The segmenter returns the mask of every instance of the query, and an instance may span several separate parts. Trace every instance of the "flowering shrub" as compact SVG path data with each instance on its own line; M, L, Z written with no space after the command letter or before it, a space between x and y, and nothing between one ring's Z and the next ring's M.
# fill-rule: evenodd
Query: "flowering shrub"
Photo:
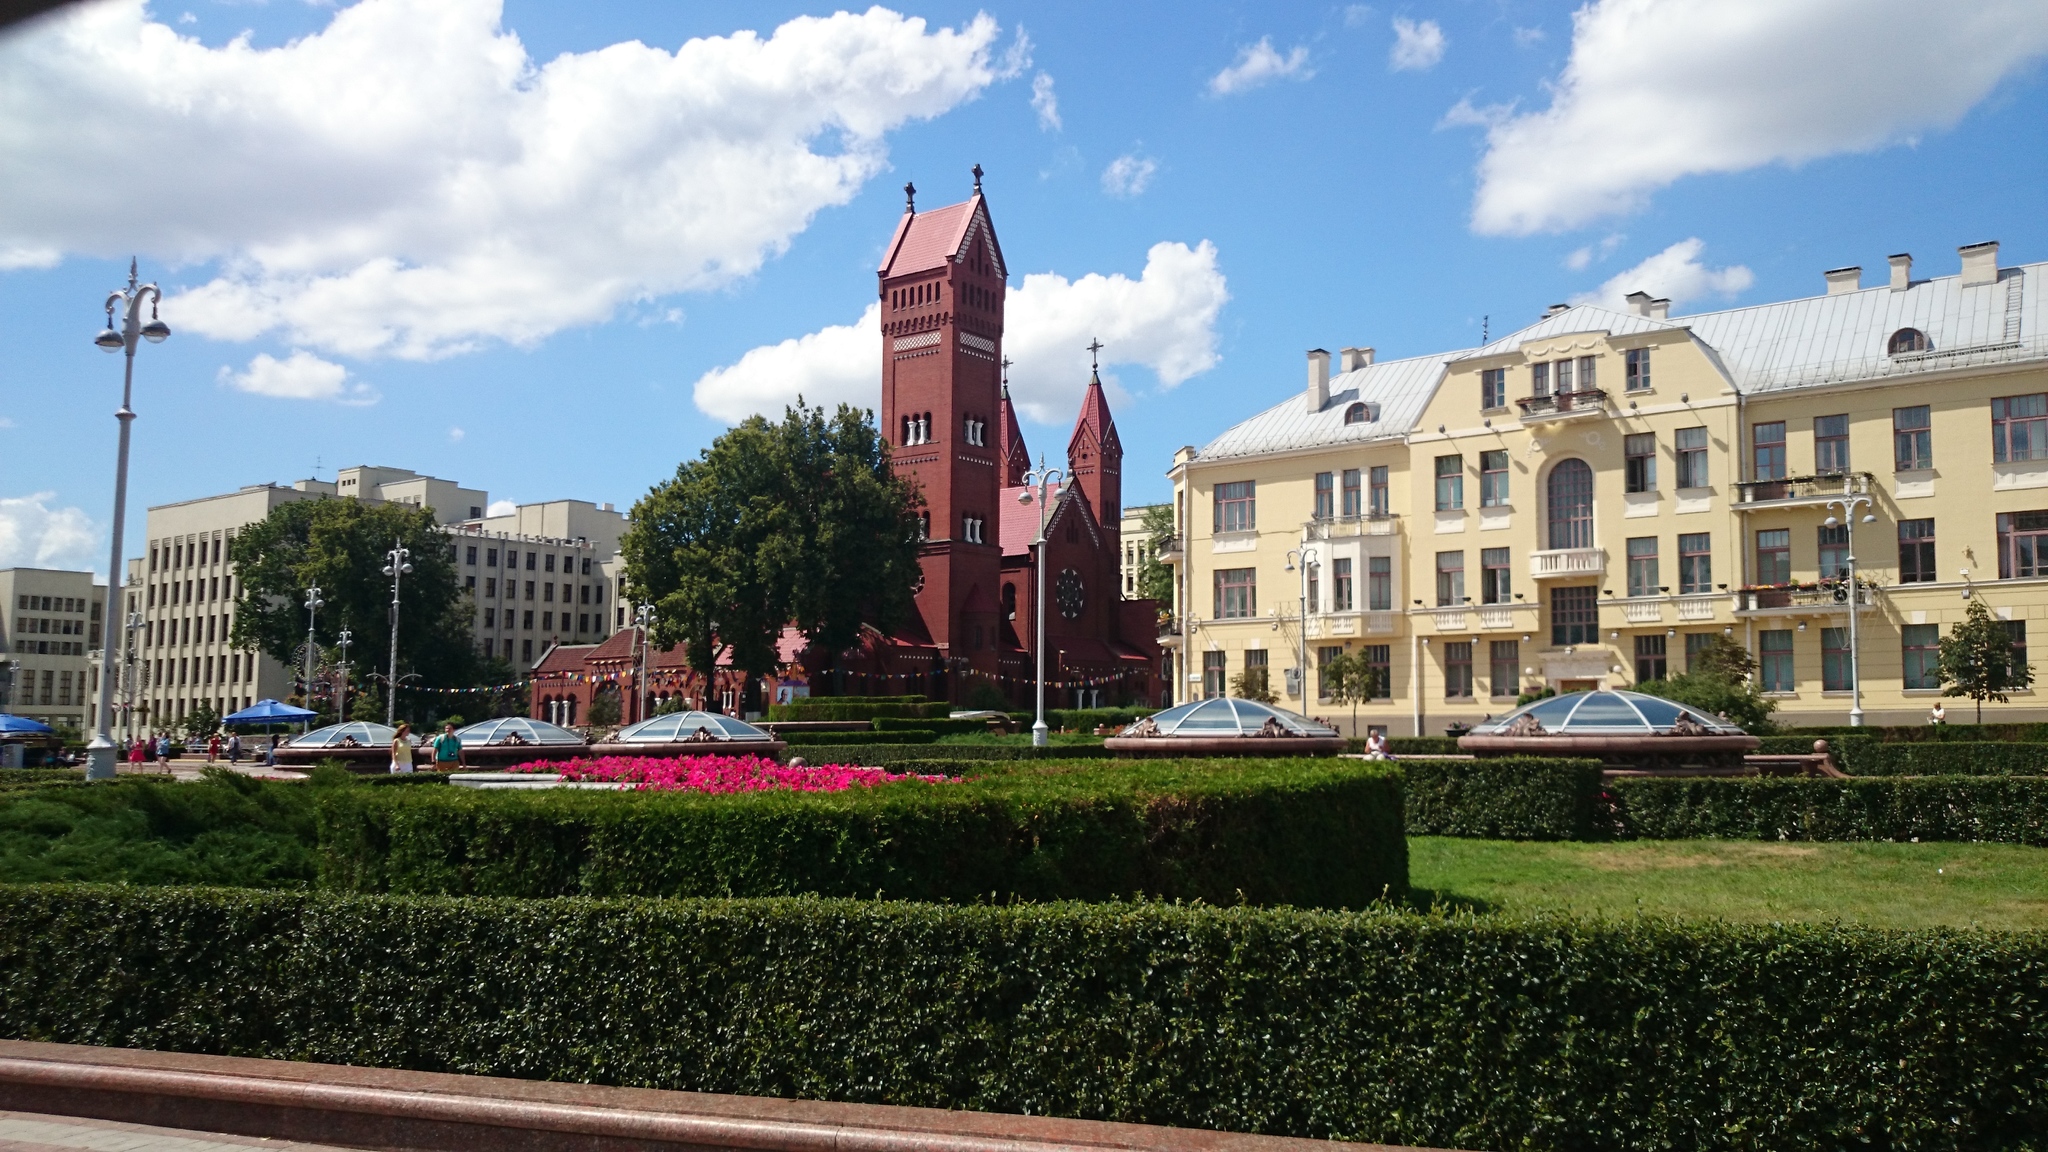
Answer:
M750 754L741 756L707 755L668 757L611 756L562 762L536 761L512 766L507 771L558 774L569 780L636 784L637 790L688 791L717 794L773 790L833 792L907 780L941 783L954 782L945 776L891 773L879 768L833 765L806 767L784 766L770 759Z

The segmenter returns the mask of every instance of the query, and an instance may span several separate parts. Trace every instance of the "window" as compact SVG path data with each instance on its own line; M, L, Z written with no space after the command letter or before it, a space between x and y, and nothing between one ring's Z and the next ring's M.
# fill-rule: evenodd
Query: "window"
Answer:
M1353 561L1349 558L1335 558L1333 562L1332 611L1346 612L1354 609L1354 587Z
M524 599L531 601L535 599L536 591L536 585L534 581L526 581L524 588Z
M1590 391L1596 389L1596 357L1590 356L1578 358L1578 377L1577 388L1581 391Z
M1820 526L1817 532L1818 554L1819 559L1818 574L1821 579L1844 579L1848 576L1849 542L1849 527L1845 524L1839 524L1833 527Z
M1656 595L1659 591L1658 539L1654 537L1626 539L1627 571L1627 595L1631 597L1644 597Z
M1888 354L1894 356L1922 352L1928 350L1930 342L1922 331L1912 328L1903 328L1894 332L1889 339L1887 345Z
M1332 661L1343 654L1343 648L1338 646L1321 646L1316 649L1317 665L1317 693L1320 700L1328 700L1331 696L1331 686L1328 669Z
M1481 549L1482 582L1482 604L1507 604L1512 598L1511 583L1510 550L1506 547Z
M1344 470L1342 478L1342 515L1347 518L1357 518L1361 513L1361 470L1353 468Z
M1895 470L1902 471L1928 469L1932 467L1931 446L1930 409L1928 405L1893 409L1895 460Z
M550 631L554 630L554 612L543 612L542 630Z
M492 628L496 626L496 609L493 607L486 607L483 611L483 626L487 628Z
M1350 425L1370 422L1373 418L1373 414L1369 405L1362 402L1355 402L1346 407L1343 421L1345 425Z
M466 546L465 562L467 566L476 566L478 559L478 548L474 546Z
M2016 671L2028 667L2026 647L2026 621L2022 619L2003 621L2012 649L2010 668Z
M1217 485L1214 513L1214 532L1250 531L1255 529L1255 481L1243 481Z
M1848 434L1848 416L1843 414L1817 417L1814 422L1815 452L1815 473L1821 475L1834 475L1848 472L1850 465L1850 458Z
M547 554L545 557L545 571L552 573L556 570L556 558L554 554Z
M1390 506L1388 472L1388 466L1374 466L1369 469L1369 505L1370 515L1377 517L1384 517L1388 515Z
M1590 468L1582 459L1568 458L1554 467L1547 481L1548 549L1589 548L1593 546L1592 504L1593 500L1593 476Z
M1646 390L1651 387L1650 352L1648 348L1628 349L1624 354L1625 390L1632 392Z
M1901 626L1902 662L1902 687L1908 689L1939 689L1938 658L1939 626L1932 624L1912 625Z
M1678 539L1680 594L1705 594L1713 590L1709 533L1692 534L1681 534Z
M1554 362L1552 369L1552 380L1554 393L1560 397L1568 395L1575 391L1574 376L1574 361L1566 359Z
M1680 489L1705 488L1709 486L1707 430L1703 427L1678 429L1675 434L1675 443L1677 470L1676 486Z
M1244 677L1248 684L1264 687L1269 685L1269 673L1268 652L1264 649L1249 649L1244 652Z
M1700 654L1713 646L1716 634L1708 632L1699 632L1685 634L1686 671L1689 675L1694 671Z
M1216 570L1215 575L1215 617L1221 619L1249 618L1256 614L1255 568Z
M1899 579L1901 583L1918 582L1933 582L1937 580L1935 565L1935 521L1931 518L1903 520L1898 523L1899 552Z
M1504 450L1481 451L1480 458L1481 480L1481 507L1499 507L1509 504L1509 489L1508 452Z
M529 639L522 640L522 660L530 665L533 659L533 641Z
M534 626L534 616L535 614L533 610L524 610L522 616L522 624L521 626L523 630L532 630Z
M476 577L472 575L464 577L465 585L465 589L473 595L476 589Z
M2032 460L2048 458L2048 393L2014 396L1992 400L1992 422L1994 461L1999 462Z
M1226 662L1227 654L1219 651L1203 652L1203 697L1209 699L1225 696L1226 691Z
M486 566L494 567L498 566L498 550L494 548L486 549Z
M1390 611L1392 598L1391 581L1391 557L1368 557L1368 609L1375 611Z
M1769 630L1758 632L1761 685L1764 692L1791 692L1795 689L1793 646L1793 632L1789 630Z
M1463 467L1461 455L1436 456L1434 469L1435 483L1435 507L1438 511L1463 509Z
M1464 599L1464 551L1443 551L1436 554L1436 604L1440 607L1460 605Z
M1552 643L1556 646L1596 643L1599 637L1597 591L1594 585L1553 588L1551 601Z
M1532 364L1531 392L1533 397L1547 397L1550 393L1549 364L1541 362Z
M1759 530L1756 535L1757 584L1768 586L1791 584L1790 529Z
M1320 564L1304 561L1304 613L1321 612L1320 577ZM1006 586L1006 595L1014 591L1013 586ZM1014 618L1013 612L1010 618Z
M1471 641L1448 642L1444 646L1444 666L1445 700L1467 699L1473 697L1473 670L1472 666L1473 646Z
M1823 691L1849 691L1852 687L1848 629L1844 627L1824 627L1821 632Z
M1654 492L1656 488L1656 462L1657 446L1655 433L1629 434L1624 439L1625 471L1625 490L1630 493Z
M542 598L544 602L551 603L555 601L555 585L551 582L542 584L543 594Z
M1519 642L1511 640L1505 641L1490 641L1489 689L1491 697L1498 699L1515 697L1519 694L1520 674Z
M1753 463L1752 479L1760 481L1785 479L1786 473L1785 424L1781 421L1756 424L1752 429Z
M528 552L526 555L525 566L528 571L535 570L538 554L533 552Z
M1362 650L1367 669L1368 683L1365 697L1370 700L1391 698L1391 645L1365 645Z
M1650 681L1667 679L1668 673L1667 650L1667 638L1662 634L1637 635L1634 640L1636 683L1640 684Z
M1480 374L1481 392L1481 408L1488 410L1506 407L1505 369L1483 369Z
M1313 517L1318 520L1328 520L1334 515L1334 474L1330 472L1319 472L1314 476L1314 504Z
M2048 511L2030 511L1996 515L1999 559L1999 578L2006 579L2021 577L2048 576Z

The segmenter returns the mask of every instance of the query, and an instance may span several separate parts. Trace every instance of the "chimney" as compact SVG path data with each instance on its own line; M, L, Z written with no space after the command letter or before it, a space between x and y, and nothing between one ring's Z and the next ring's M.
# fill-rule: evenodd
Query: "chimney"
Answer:
M1310 413L1320 412L1327 404L1329 392L1330 356L1326 350L1314 349L1307 352L1308 372L1307 405Z
M1904 291L1910 286L1912 257L1908 252L1888 256L1888 262L1890 269L1890 287L1892 291Z
M1827 270L1824 274L1827 286L1826 294L1830 296L1851 293L1860 289L1861 266L1851 266Z
M1341 368L1343 372L1352 372L1369 366L1374 362L1375 350L1371 347L1351 347L1340 350Z
M1960 247L1958 251L1961 258L1961 286L1965 287L1995 283L1998 278L1997 260L1999 244L1996 240Z
M1569 310L1570 305L1565 303L1556 303L1549 306L1544 314L1544 318L1550 318Z
M1658 298L1650 301L1648 309L1648 317L1657 320L1667 320L1671 301L1667 298Z
M1625 299L1632 313L1637 316L1646 317L1650 314L1650 308L1653 298L1646 292L1638 290L1627 295Z

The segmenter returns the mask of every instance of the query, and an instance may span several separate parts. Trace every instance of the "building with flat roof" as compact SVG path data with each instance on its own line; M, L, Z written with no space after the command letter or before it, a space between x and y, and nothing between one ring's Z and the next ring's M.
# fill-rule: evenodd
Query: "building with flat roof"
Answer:
M89 730L97 687L97 653L102 635L105 586L96 584L91 572L22 568L0 569L0 603L6 610L0 629L0 710L53 725Z

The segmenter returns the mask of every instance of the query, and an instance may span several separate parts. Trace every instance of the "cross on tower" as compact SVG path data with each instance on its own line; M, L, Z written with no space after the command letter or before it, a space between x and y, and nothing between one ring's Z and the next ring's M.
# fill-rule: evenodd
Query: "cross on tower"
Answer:
M981 166L977 162L971 170L974 182L974 192L978 194L981 192L981 181L983 173Z
M1008 368L1014 363L1006 354L1000 362L1002 373L1002 387L1007 392L1007 374Z
M1098 356L1099 352L1104 346L1100 343L1099 339L1092 339L1091 344L1087 346L1091 354L1091 371L1095 371L1099 370L1099 360Z
M910 213L914 214L914 200L915 190L914 183L906 182L904 189L906 196L906 213Z

